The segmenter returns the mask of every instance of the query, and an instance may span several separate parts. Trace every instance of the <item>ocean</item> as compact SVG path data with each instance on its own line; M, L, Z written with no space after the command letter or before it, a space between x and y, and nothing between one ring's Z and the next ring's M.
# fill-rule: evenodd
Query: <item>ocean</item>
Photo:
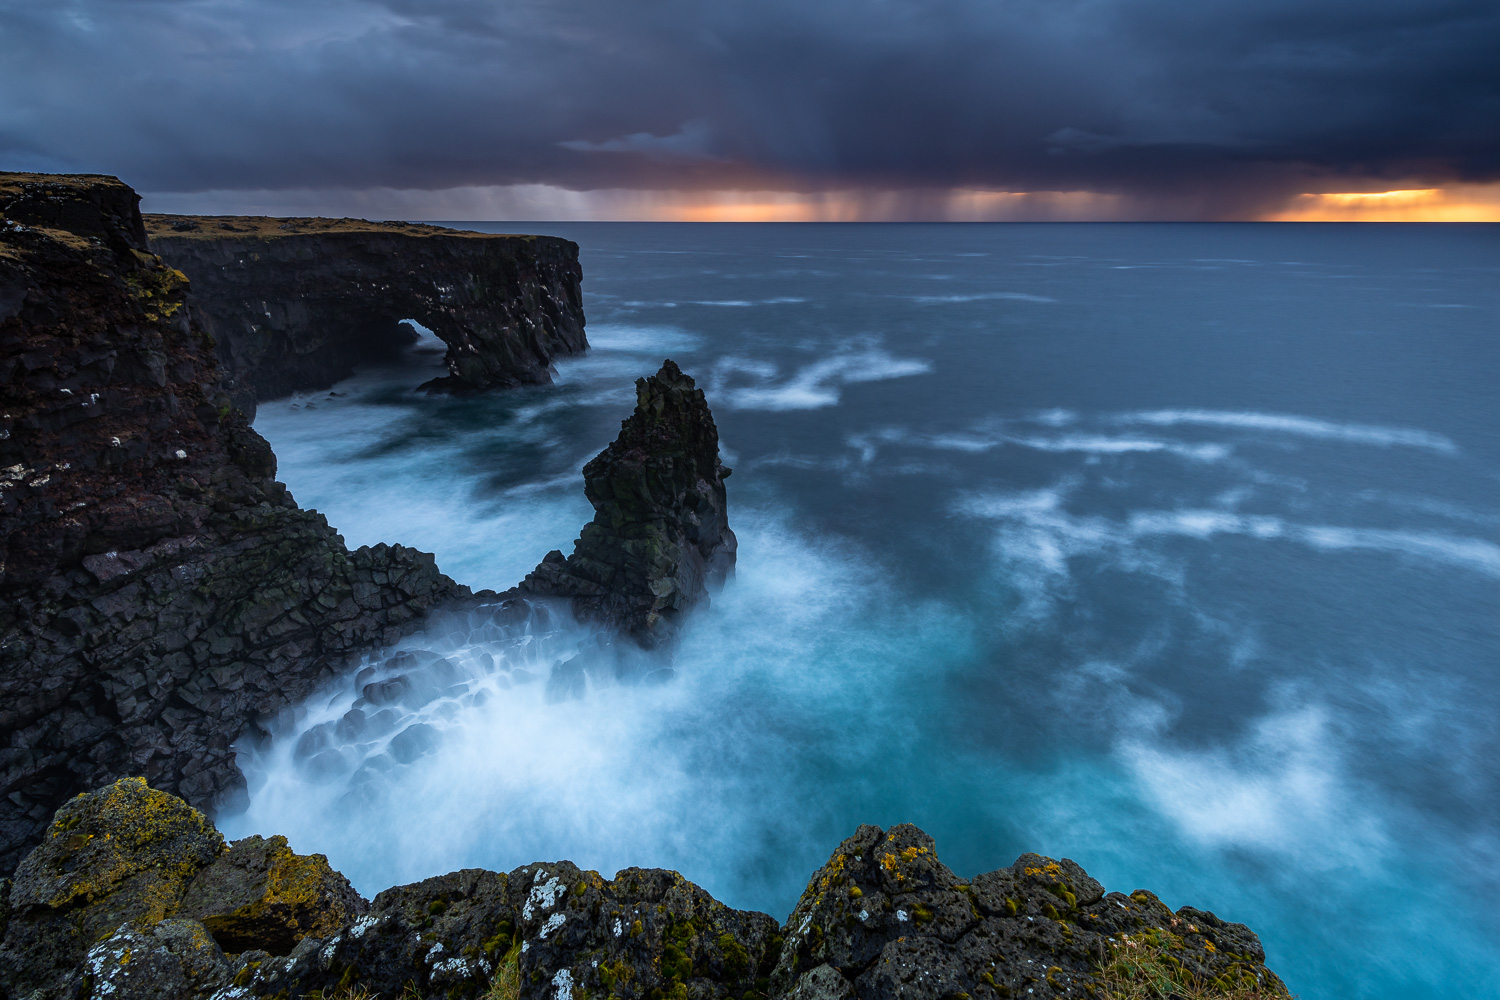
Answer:
M536 622L526 635L452 618L370 658L373 674L427 676L427 694L366 729L337 727L357 696L352 675L279 723L268 746L242 748L251 806L221 823L228 835L287 833L295 850L322 852L365 893L450 870L565 858L608 875L624 865L675 868L730 905L787 916L812 872L859 823L921 825L960 876L1005 866L1026 850L1075 859L1112 890L1151 889L1173 908L1189 903L1257 930L1273 967L1302 998L1500 997L1500 400L1500 225L771 225L454 223L466 228L560 234L581 244L590 353L558 362L556 384L461 398L415 391L443 367L435 339L327 391L262 404L257 419L298 502L322 511L352 545L396 541L436 553L440 568L473 588L506 589L590 519L579 468L612 439L633 404L633 381L671 357L705 389L720 430L740 559L735 579L688 624L667 683L592 685L581 698L548 696L547 672L580 641L566 621Z

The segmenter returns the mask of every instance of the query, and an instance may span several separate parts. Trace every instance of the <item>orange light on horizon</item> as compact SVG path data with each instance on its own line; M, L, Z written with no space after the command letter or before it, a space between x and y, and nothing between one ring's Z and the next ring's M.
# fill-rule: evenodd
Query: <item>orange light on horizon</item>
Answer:
M1500 185L1461 185L1448 188L1403 189L1379 192L1331 192L1302 194L1283 210L1263 217L1265 221L1313 222L1330 221L1383 222L1500 222Z
M787 190L783 189L628 189L573 190L544 184L463 187L432 191L411 189L244 191L148 194L142 204L151 211L215 214L321 215L411 219L573 221L778 222L944 221L951 222L1147 221L1238 218L1249 221L1500 222L1500 183L1358 192L1328 192L1299 194L1260 214L1223 215L1212 192L1192 191L1177 198L1084 190L1021 191L967 187L952 188Z

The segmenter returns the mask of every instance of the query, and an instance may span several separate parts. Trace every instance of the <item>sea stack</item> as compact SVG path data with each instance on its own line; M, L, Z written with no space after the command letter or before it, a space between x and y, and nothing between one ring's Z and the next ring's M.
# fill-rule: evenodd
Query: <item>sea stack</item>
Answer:
M576 617L624 632L647 649L662 646L676 636L683 615L719 588L734 568L737 541L728 524L724 481L732 471L719 463L718 432L702 390L668 358L655 375L637 380L637 405L616 440L584 467L585 492L596 512L567 558L554 549L517 589L520 596L569 597Z

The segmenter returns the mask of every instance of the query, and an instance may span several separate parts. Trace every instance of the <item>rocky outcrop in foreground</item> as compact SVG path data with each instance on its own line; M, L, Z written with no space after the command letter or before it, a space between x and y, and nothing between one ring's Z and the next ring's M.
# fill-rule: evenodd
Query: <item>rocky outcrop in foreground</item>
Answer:
M914 826L860 827L815 874L785 925L762 913L730 909L676 872L631 868L608 879L565 861L527 864L507 874L469 869L386 890L367 903L319 855L297 856L279 839L250 838L228 846L200 812L134 778L73 799L58 811L43 843L22 863L9 890L8 917L0 907L0 990L13 1000L298 997L471 998L503 996L516 1000L736 1000L765 997L828 1000L1102 997L1100 969L1116 953L1151 952L1179 977L1271 997L1286 993L1249 928L1185 906L1174 913L1149 892L1109 893L1073 862L1026 854L1009 867L961 880L937 859L933 840Z
M301 390L325 388L350 374L357 363L389 355L416 340L407 318L425 325L447 344L448 376L428 384L437 389L474 389L549 382L552 358L586 350L577 244L556 237L491 235L408 223L378 223L352 219L169 216L145 216L152 251L191 279L195 308L227 371L227 386L241 405Z
M717 429L701 389L669 359L654 376L637 380L637 405L616 440L584 467L585 492L596 512L566 559L554 549L517 589L519 596L570 597L575 617L617 629L649 648L667 643L675 636L683 615L723 585L734 566L737 542L728 524L724 480L731 472L719 462Z
M301 699L336 674L357 651L398 639L434 607L470 594L438 571L431 555L385 544L351 551L320 514L301 509L275 477L275 456L224 393L209 341L196 319L184 276L148 253L134 191L111 177L0 174L0 679L0 872L12 869L69 795L135 773L206 808L233 797L243 785L230 746L247 728Z

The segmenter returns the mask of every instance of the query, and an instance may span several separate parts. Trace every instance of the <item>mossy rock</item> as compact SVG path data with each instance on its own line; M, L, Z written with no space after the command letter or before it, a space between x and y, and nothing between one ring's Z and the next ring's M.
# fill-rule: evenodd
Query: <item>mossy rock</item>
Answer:
M358 895L345 877L331 868L323 854L299 855L291 850L284 836L254 836L234 842L212 865L200 872L187 889L179 913L202 922L225 952L236 953L254 949L277 955L287 955L304 936L326 937L369 909L366 901Z
M143 778L128 778L72 799L58 810L44 840L18 866L10 894L10 918L0 950L0 985L16 996L52 986L71 972L93 944L126 924L146 928L175 913L189 882L224 850L224 840L203 815L175 796L150 788Z
M90 950L80 971L78 984L93 997L107 997L111 1000L157 1000L161 998L207 997L230 981L231 968L220 947L202 924L194 920L167 919L146 930L126 925Z

